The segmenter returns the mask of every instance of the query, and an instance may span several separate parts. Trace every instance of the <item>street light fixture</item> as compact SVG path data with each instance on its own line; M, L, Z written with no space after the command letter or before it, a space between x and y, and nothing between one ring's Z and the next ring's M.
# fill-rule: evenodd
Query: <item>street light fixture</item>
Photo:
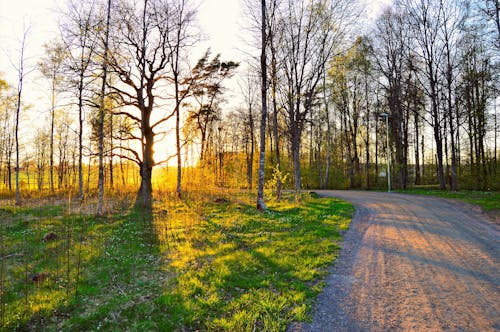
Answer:
M391 183L390 168L390 164L391 156L389 144L389 133L388 120L389 114L385 112L383 113L381 113L380 116L381 117L385 118L386 126L386 130L387 150L387 176L388 188L388 192L392 191L391 190Z

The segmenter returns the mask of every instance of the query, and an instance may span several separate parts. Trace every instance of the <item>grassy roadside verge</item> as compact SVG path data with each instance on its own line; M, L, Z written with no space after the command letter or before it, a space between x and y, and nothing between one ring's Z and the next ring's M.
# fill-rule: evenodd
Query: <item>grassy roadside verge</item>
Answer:
M480 206L483 210L487 212L495 211L500 211L500 192L494 191L495 192L485 191L445 191L437 189L419 188L411 188L413 189L401 190L396 190L397 192L411 194L415 194L433 196L456 199L464 202Z
M269 212L257 212L253 206L254 199L246 194L235 193L221 197L192 197L184 200L166 199L158 203L153 215L146 216L136 211L123 211L102 219L76 214L65 214L62 208L45 207L1 209L3 242L2 255L5 259L3 271L3 322L7 329L30 330L132 330L136 331L173 330L284 331L288 322L307 320L309 307L321 288L326 268L337 256L341 239L340 231L348 227L353 210L351 205L336 199L307 197L297 206L291 198L269 204ZM58 238L44 243L43 237L50 232L57 234ZM38 281L32 281L36 275L45 277Z

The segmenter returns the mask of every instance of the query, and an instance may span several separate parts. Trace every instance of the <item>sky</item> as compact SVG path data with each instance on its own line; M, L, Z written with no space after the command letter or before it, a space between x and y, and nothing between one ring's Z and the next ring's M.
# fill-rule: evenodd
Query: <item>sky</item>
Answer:
M12 64L19 58L19 48L24 30L29 27L26 52L26 64L28 68L35 68L37 62L43 55L43 44L58 36L58 19L57 8L64 8L65 0L0 0L0 76L13 86L17 84L17 75ZM244 31L242 27L243 5L243 0L194 0L199 1L198 14L198 22L206 40L199 45L200 55L210 45L213 54L221 53L223 59L240 61L246 57L242 50L246 48L243 41ZM24 103L33 105L31 113L43 118L49 109L50 101L50 95L47 83L34 69L27 77L24 84ZM388 4L393 0L359 0L364 3L368 17L373 18L378 14L383 6ZM39 125L43 125L43 121L38 121Z
M15 58L24 28L30 25L30 31L28 41L28 53L30 57L27 62L35 62L41 56L43 44L57 34L57 8L61 7L65 0L0 0L0 72L11 81L16 79L9 58ZM200 0L198 17L201 28L209 39L214 53L222 53L225 57L237 60L243 56L241 50L241 23L242 9L241 0ZM391 0L362 0L366 6L368 16L373 17L379 12L381 7L391 2Z

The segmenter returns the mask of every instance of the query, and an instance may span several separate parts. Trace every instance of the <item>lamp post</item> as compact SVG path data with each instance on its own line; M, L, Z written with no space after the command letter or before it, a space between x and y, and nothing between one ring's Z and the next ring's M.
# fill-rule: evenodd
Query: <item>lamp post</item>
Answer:
M389 133L388 120L389 114L385 112L380 114L381 117L385 118L386 126L386 130L387 150L387 174L388 192L392 191L391 190L391 183L390 168L390 164L391 156L389 144Z

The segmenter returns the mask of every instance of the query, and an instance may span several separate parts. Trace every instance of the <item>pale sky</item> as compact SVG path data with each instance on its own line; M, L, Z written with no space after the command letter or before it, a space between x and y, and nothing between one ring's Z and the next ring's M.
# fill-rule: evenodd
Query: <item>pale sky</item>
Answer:
M57 34L57 16L55 8L62 7L63 0L0 0L0 70L11 82L16 76L12 77L12 68L6 56L14 57L19 46L24 26L31 25L28 41L28 53L32 61L36 62L41 55L43 43ZM240 34L241 10L241 0L200 0L198 17L201 27L210 39L210 45L215 53L222 53L224 58L237 59L243 57L238 46L241 42ZM376 15L382 6L391 2L393 0L362 0L366 3L368 16L372 17Z

